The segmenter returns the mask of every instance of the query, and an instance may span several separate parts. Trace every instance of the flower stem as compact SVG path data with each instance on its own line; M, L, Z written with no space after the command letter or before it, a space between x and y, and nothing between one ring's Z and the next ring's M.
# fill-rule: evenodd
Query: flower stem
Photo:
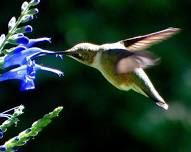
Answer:
M34 122L31 127L25 130L20 133L15 137L14 137L6 142L0 147L4 147L6 150L6 152L13 152L17 149L14 149L24 145L31 139L38 135L38 133L42 131L46 126L50 124L52 120L56 117L58 117L59 113L62 111L63 107L58 107L51 112L47 114L42 118L37 121Z
M22 20L21 20L24 15L26 15L26 13L29 9L31 6L30 2L29 5L27 7L21 14L18 18L18 20L16 22L15 26L10 30L9 31L5 38L5 40L1 43L0 48L0 55L3 53L5 56L5 52L3 50L5 46L6 45L9 38L13 35L20 24Z

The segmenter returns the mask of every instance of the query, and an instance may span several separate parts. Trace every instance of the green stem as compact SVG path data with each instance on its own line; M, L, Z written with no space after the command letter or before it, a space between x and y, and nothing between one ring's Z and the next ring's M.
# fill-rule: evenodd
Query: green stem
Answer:
M62 111L63 107L59 107L55 109L51 112L45 115L44 116L44 117L33 123L31 127L25 130L20 133L15 137L11 139L6 142L5 142L4 146L6 147L6 152L13 152L15 151L14 148L22 146L26 144L30 139L35 137L40 132L48 125L50 124L53 118L58 117L59 113Z
M26 10L23 11L16 22L15 26L10 30L6 36L4 41L2 43L0 47L0 55L2 55L2 52L5 56L5 51L4 53L3 49L7 43L7 41L15 32L15 31L21 22L22 20L21 21L22 17L27 13L25 12L29 12L28 11L31 6L30 2L28 6L26 9Z

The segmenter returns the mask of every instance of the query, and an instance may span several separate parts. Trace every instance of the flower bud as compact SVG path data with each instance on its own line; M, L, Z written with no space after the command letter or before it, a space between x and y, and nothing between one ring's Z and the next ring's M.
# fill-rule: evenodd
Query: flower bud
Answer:
M2 34L0 37L0 46L2 44L6 37L5 38L5 34Z
M0 127L0 139L4 138L3 137L3 131Z
M26 13L31 15L35 15L40 12L39 11L37 8L35 8L30 10Z
M14 138L15 141L19 141L19 136L17 136L15 137Z
M34 6L39 4L40 2L40 0L31 0L30 2L31 6Z
M32 32L33 29L32 26L28 25L24 27L26 33L28 33Z
M21 7L21 11L23 12L27 10L29 3L25 1L25 3L24 1Z
M28 25L25 26L20 28L19 27L16 31L16 33L31 33L33 29L32 30L32 26Z
M7 150L6 146L2 145L1 147L0 145L0 151L5 152Z
M12 17L9 22L8 25L8 29L10 30L14 28L16 24L16 18L14 17Z
M1 69L3 64L4 65L5 56L1 56L0 59L0 67Z
M25 23L34 19L33 15L24 15L21 20L22 23Z

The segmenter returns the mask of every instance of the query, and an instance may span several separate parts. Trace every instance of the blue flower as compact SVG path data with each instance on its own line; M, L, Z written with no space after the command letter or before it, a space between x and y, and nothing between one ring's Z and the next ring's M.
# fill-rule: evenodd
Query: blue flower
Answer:
M42 48L35 47L31 47L34 45L38 43L45 42L51 42L51 39L46 37L42 38L34 39L30 39L29 38L28 43L21 43L16 47L14 49L13 48L11 53L6 55L4 58L4 62L3 66L4 70L6 68L16 67L4 73L0 76L0 81L10 80L13 79L17 79L21 81L21 90L27 90L34 89L35 87L34 80L36 75L36 71L41 70L52 72L57 74L60 76L64 75L62 74L64 73L60 71L55 69L39 65L35 63L35 59L40 56L51 54L56 54L55 52L41 49Z
M51 43L51 38L45 37L41 38L33 39L30 39L28 44L24 46L27 46L25 47L29 48L35 45L36 44L44 42L48 42Z
M28 60L31 60L37 57L38 56L47 55L45 54L50 54L54 53L53 51L49 51L38 48L37 47L27 48L25 46L19 45L21 46L16 47L12 53L6 56L5 55L4 61L3 68L6 68L17 65L22 65L27 64Z
M0 81L10 80L12 79L16 79L21 80L21 88L20 88L22 91L27 90L34 89L35 87L34 81L36 73L36 71L41 70L48 71L54 73L55 73L60 76L64 75L62 74L64 73L60 71L52 68L50 68L36 64L35 61L33 61L29 59L27 63L28 64L24 64L7 72L2 74L0 78Z
M42 37L44 38L30 39L29 38L28 43L19 45L13 49L12 49L11 53L5 56L4 61L3 68L6 68L11 66L18 65L26 64L26 60L29 59L34 58L32 57L37 57L37 55L41 56L47 54L52 54L53 52L54 51L49 51L41 49L36 47L32 48L31 47L39 43L46 42L47 42L51 43L51 39L46 37Z

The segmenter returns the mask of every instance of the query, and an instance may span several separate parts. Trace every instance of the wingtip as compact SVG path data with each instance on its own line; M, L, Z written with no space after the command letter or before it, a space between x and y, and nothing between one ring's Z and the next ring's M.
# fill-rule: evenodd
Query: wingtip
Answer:
M171 31L176 33L181 31L181 28L179 28L169 27L168 30L172 30Z
M167 104L164 102L157 102L156 104L166 110L168 110L168 104Z

